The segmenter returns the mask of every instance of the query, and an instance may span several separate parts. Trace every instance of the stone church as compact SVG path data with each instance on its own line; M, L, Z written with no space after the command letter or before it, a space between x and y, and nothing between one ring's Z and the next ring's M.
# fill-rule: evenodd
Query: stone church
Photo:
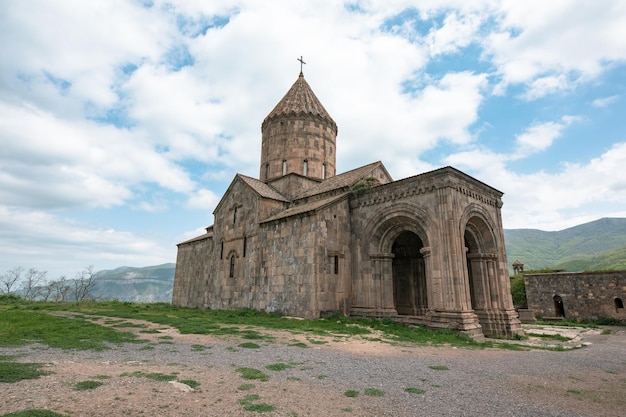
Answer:
M479 338L483 336L510 336L523 332L512 303L501 216L501 192L452 167L446 167L394 182L382 162L374 162L341 174L336 173L337 126L300 72L298 79L261 124L262 142L259 179L237 174L214 211L214 224L202 235L179 244L172 304L178 306L223 309L247 308L291 316L315 318L337 314L375 318L388 317L398 321L436 328L447 328Z

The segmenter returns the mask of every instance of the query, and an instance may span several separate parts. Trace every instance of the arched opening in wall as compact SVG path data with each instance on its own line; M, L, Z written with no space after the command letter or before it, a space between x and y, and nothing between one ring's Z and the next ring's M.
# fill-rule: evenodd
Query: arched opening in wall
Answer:
M229 276L230 278L234 278L235 274L235 264L236 258L235 254L232 254L230 258L229 272Z
M561 317L565 318L565 314L564 305L562 298L558 295L554 295L553 299L555 311L555 316L557 317Z
M490 317L488 311L500 308L502 293L498 282L497 259L497 253L495 239L487 223L479 217L472 217L467 223L464 234L464 241L466 252L466 265L471 306L484 329L488 329Z
M624 309L623 299L616 297L614 300L615 309L619 312L618 310L620 309Z
M401 315L411 315L420 316L425 314L428 308L427 301L426 274L424 258L420 251L424 246L422 241L418 235L409 231L403 231L395 240L392 246L392 252L394 256L392 263L393 282L394 294L394 301L397 312Z

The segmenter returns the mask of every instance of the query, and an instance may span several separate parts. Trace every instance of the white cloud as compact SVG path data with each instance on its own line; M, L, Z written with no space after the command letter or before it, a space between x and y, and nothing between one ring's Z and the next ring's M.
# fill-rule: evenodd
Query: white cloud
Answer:
M600 108L604 108L609 106L619 100L620 96L618 95L613 95L611 96L594 99L592 102L592 106L595 107Z
M56 216L41 211L21 210L0 206L0 240L12 243L5 246L0 256L0 265L7 270L17 266L49 271L48 278L54 278L63 274L70 275L89 265L94 265L96 270L117 267L122 265L143 266L166 262L173 262L175 257L173 245L169 241L165 244L155 242L131 233L109 229L96 228L87 224Z
M515 137L517 149L511 159L520 159L544 150L551 146L555 140L559 138L565 128L578 119L572 116L564 116L560 122L550 122L536 123L530 126L522 133Z
M493 33L487 37L485 45L502 77L502 83L497 91L501 91L509 84L522 83L528 86L526 95L530 99L541 97L550 92L560 89L570 88L580 82L598 77L607 67L607 62L624 62L626 58L626 38L621 35L626 24L626 4L618 0L604 2L602 5L590 2L585 3L562 1L543 2L538 0L522 2L511 0L503 2L500 12L500 32Z

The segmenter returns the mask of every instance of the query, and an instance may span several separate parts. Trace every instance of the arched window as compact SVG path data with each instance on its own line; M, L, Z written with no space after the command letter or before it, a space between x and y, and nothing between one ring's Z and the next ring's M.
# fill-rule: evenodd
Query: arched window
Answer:
M287 162L288 161L284 160L282 162L282 174L283 176L286 175L287 171Z
M269 163L266 163L265 168L265 179L268 179L269 177L270 172L269 171Z
M235 207L233 213L233 224L236 224L237 218L237 207Z
M565 313L564 306L562 298L558 295L555 295L553 298L555 309L555 313L556 317L565 317Z
M221 242L220 251L220 260L223 259L224 245L223 239Z
M334 257L334 274L339 274L339 257L340 256L336 255Z
M617 298L617 296L614 300L615 308L618 309L623 309L624 307L623 300L621 298Z
M236 258L234 254L230 256L230 262L229 277L232 278L234 277L235 273L235 260Z
M326 179L326 164L322 164L322 179Z
M306 176L308 175L308 162L309 161L305 160L303 162L303 175Z
M243 242L243 255L244 259L246 257L247 247L247 237L244 237Z

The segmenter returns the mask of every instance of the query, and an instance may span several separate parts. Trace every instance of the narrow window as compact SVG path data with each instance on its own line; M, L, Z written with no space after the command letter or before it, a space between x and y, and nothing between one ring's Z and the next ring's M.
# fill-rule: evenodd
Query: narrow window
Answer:
M615 308L618 309L623 309L624 307L623 300L620 298L615 298L614 300Z
M334 257L334 274L339 274L339 258L336 254Z
M555 309L556 318L557 317L563 317L565 318L564 304L562 299L559 295L555 295L553 298Z
M266 163L265 168L265 179L268 179L269 177L269 163Z
M326 179L326 164L322 164L322 179Z
M288 161L284 160L282 162L282 174L283 176L286 175L287 171L287 162Z
M235 271L235 256L233 253L230 258L230 264L229 277L232 278L234 277Z
M235 207L233 213L233 224L235 224L237 219L237 207Z
M220 260L224 259L223 258L224 247L224 243L225 242L221 241L220 254Z
M306 176L308 175L308 162L309 161L305 160L303 162L303 175Z
M243 255L244 259L246 257L247 247L247 237L244 237L243 244Z

